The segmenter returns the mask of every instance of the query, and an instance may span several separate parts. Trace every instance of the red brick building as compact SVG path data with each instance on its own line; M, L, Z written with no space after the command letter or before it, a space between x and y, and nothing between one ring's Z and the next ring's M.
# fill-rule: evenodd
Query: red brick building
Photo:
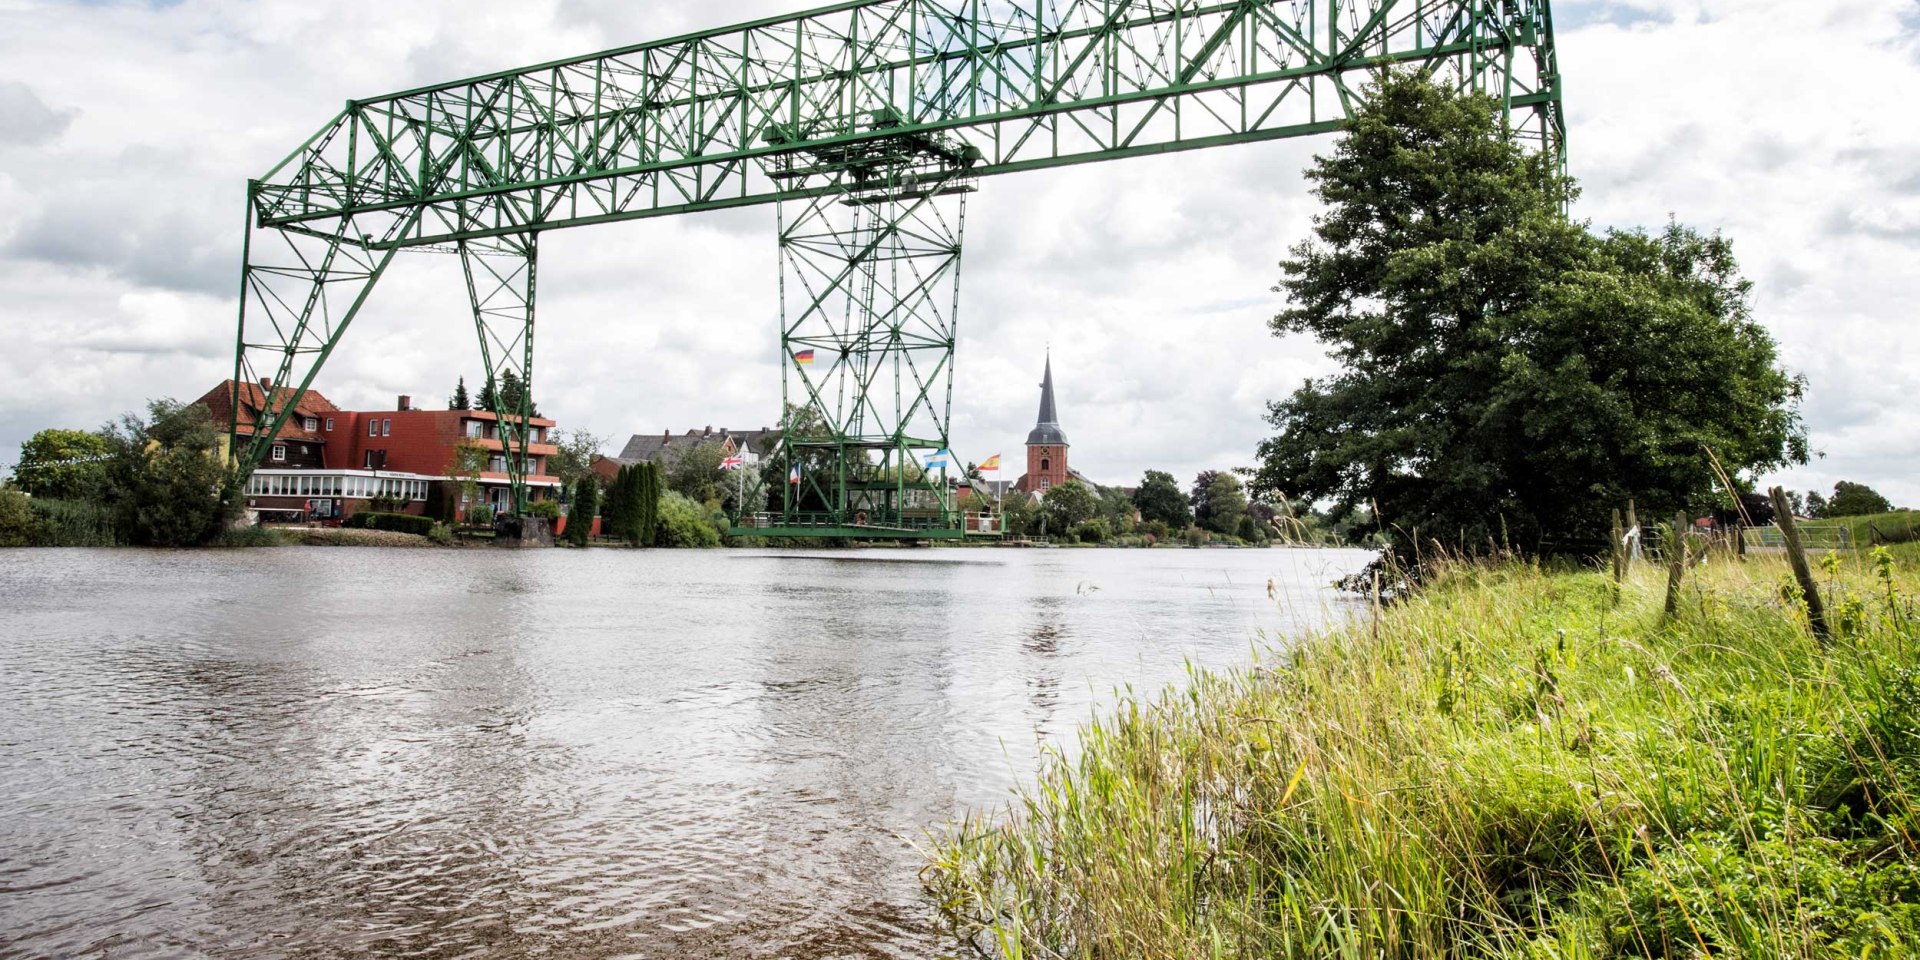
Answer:
M1037 496L1075 476L1068 466L1068 441L1058 421L1049 355L1041 387L1042 391L1036 425L1026 440L1027 470L1014 484L1015 489Z
M399 497L406 513L423 513L430 483L454 480L455 449L465 441L487 451L489 461L479 475L480 499L500 511L510 504L511 494L498 416L482 410L423 410L413 407L410 397L400 396L394 410L346 412L315 391L309 391L248 483L248 506L270 517L299 513L321 520L338 520L366 508L374 496ZM555 421L536 417L528 421L532 433L525 481L534 500L557 496L560 480L547 472L549 459L559 452L551 440ZM240 436L252 438L266 392L262 385L247 384L240 392ZM233 408L233 382L228 380L201 398L219 425L227 423Z

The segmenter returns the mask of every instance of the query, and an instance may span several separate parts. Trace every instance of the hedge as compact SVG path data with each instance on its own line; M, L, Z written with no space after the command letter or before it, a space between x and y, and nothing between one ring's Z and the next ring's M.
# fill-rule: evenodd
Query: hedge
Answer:
M353 514L342 523L343 528L380 530L426 536L432 531L435 521L429 517L406 514L363 511Z

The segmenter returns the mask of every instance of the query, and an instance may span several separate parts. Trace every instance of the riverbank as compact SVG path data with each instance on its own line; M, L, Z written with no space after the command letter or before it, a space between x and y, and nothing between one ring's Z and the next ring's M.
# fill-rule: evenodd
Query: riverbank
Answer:
M1526 567L1456 570L1410 602L1315 636L1246 670L1195 673L1187 688L1125 701L1083 729L1078 753L1054 756L1010 808L966 822L936 844L925 880L956 934L989 956L1520 958L1906 956L1920 948L1920 665L1919 544L1829 564L1822 578L1841 634L1826 648L1812 638L1783 561L1719 558L1689 571L1677 617L1662 617L1666 571L1642 565L1618 596L1603 574L1548 575Z

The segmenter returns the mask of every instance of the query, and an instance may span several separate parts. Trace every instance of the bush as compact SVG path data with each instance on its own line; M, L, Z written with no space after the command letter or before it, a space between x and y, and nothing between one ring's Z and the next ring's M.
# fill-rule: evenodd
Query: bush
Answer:
M483 503L476 503L467 509L466 523L471 526L492 526L494 519L494 511L490 504Z
M558 520L561 515L559 504L555 500L537 500L527 507L527 515L533 517L551 521Z
M0 547L22 547L32 545L36 542L38 524L30 497L18 490L8 488L0 490Z
M425 505L425 515L439 522L450 524L456 520L456 507L458 500L458 486L450 481L429 482Z
M404 509L405 501L397 495L383 493L374 496L370 499L369 506L371 511L379 513L398 513Z
M452 527L448 524L435 521L426 536L429 540L437 545L450 546L454 544L455 538Z
M662 547L696 548L717 547L721 542L720 532L711 524L704 509L686 496L672 491L666 491L659 497L658 506L656 545Z
M432 518L407 514L365 511L354 514L341 524L344 528L379 530L425 536L430 536L436 524Z
M1098 544L1107 539L1109 530L1106 521L1102 519L1093 519L1078 524L1072 528L1072 535L1080 542L1092 544Z
M580 478L574 488L569 513L569 519L564 536L566 541L572 545L584 547L588 544L599 500L599 490L597 478L594 474L588 473Z
M1257 544L1263 539L1259 525L1252 516L1243 515L1238 522L1235 533L1238 538L1250 544Z

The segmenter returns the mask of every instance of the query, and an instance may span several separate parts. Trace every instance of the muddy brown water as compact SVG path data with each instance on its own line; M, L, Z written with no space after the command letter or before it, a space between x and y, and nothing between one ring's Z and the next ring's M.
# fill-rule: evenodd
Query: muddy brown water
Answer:
M949 954L915 880L926 835L965 811L999 803L1036 769L1042 744L1071 749L1075 727L1122 685L1148 691L1183 679L1187 663L1230 665L1342 609L1325 584L1368 560L1358 551L865 550L833 553L557 551L523 553L291 548L235 551L0 551L0 957L98 958L925 957Z

